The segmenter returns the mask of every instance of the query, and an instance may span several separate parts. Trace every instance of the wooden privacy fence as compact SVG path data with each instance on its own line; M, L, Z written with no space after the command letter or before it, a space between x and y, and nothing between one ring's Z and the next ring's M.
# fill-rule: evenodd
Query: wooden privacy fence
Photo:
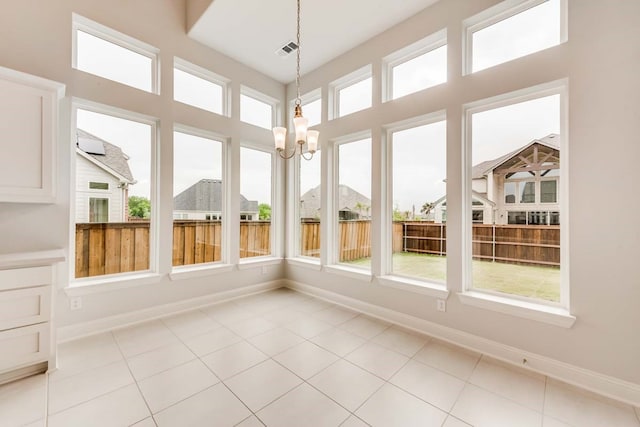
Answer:
M149 269L149 222L129 222L125 223L90 223L76 224L75 278L89 277L100 275L145 270ZM173 237L172 258L174 266L187 265L217 261L221 260L221 221L173 220ZM240 221L240 258L265 255L270 254L270 221Z
M149 222L130 223L102 223L76 224L76 240L75 261L77 278L149 269ZM472 237L473 257L477 259L533 265L560 266L560 226L492 225L474 224ZM173 224L173 238L172 257L174 266L212 262L221 260L221 221L175 220ZM392 236L393 252L409 252L439 255L446 255L446 225L423 222L394 222ZM339 222L340 238L340 261L350 261L371 256L371 222L367 220L351 220ZM267 221L240 221L240 258L269 255L271 244L271 223ZM303 255L320 257L320 222L301 222L301 251Z

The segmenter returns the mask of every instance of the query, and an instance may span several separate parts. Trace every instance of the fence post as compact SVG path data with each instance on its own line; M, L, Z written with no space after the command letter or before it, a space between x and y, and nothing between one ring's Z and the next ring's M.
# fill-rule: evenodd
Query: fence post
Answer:
M494 223L492 226L492 262L495 262L496 248L496 227Z

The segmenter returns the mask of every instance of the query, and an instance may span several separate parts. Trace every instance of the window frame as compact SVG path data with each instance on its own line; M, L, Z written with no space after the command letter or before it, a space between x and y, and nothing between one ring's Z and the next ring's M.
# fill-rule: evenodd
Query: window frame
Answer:
M72 68L92 75L97 77L124 85L132 88L159 95L161 90L160 85L159 71L160 59L159 61L160 49L132 37L89 19L76 13L72 13ZM81 31L115 45L151 59L151 87L149 91L121 82L97 75L87 71L82 70L78 68L78 47L77 32Z
M372 64L368 64L344 76L329 83L328 97L329 113L329 120L335 120L371 108L373 104L373 71ZM343 115L341 114L339 109L340 101L340 91L370 78L372 79L372 89L371 104L369 107ZM340 138L335 141L341 140Z
M569 227L568 218L568 192L567 179L569 171L568 126L568 96L569 86L568 79L564 78L469 103L463 105L463 193L462 213L463 235L463 276L462 291L458 294L463 303L504 312L523 317L527 317L569 328L576 319L570 315ZM555 302L486 290L473 287L472 264L472 179L472 118L474 114L554 95L559 95L560 109L560 149L563 159L563 165L560 169L559 188L560 221L563 225L560 230L560 257L561 261L560 274L560 302ZM528 210L524 210L528 216Z
M194 64L179 57L173 56L173 68L181 71L219 86L222 88L221 101L221 112L219 113L183 102L175 99L175 76L172 84L174 88L174 102L179 102L186 105L226 117L230 117L231 91L229 87L231 80L201 66Z
M320 265L323 244L321 238L320 249L320 257L313 257L302 254L301 241L302 234L301 229L300 203L301 199L300 182L301 174L300 170L302 163L308 161L294 155L293 164L295 172L293 175L292 188L294 196L294 202L290 208L289 213L295 220L293 225L290 225L291 233L291 237L288 242L288 246L294 255L289 257L290 260L298 259L305 263L316 265ZM321 188L321 203L322 205L323 182L322 177L323 163L325 162L322 147L319 146L317 151L314 156L320 153L321 159L319 180ZM322 231L322 224L326 217L326 209L321 209L320 216L320 228Z
M240 151L239 155L240 163L240 169L242 169L242 158L241 149L245 148L269 154L271 158L270 162L271 166L271 207L270 254L266 255L244 258L240 258L238 252L238 269L244 269L259 266L281 263L284 246L282 239L274 237L284 233L284 219L280 208L284 203L284 191L277 191L282 188L281 182L282 178L281 175L282 161L277 154L272 146L261 143L244 140L240 144ZM241 174L239 176L240 181L238 187L240 195L242 186ZM240 222L240 215L235 220Z
M230 193L229 189L230 181L230 175L228 165L230 138L220 134L178 123L174 123L173 132L176 132L212 140L221 143L221 176L223 184L222 187L222 201L220 217L212 220L221 220L221 260L213 262L174 266L172 261L170 276L172 280L182 277L193 277L190 273L195 272L205 273L219 270L228 272L231 267L229 263L230 256L228 240L230 237L230 226L227 221L222 219L229 217L228 212L230 201ZM172 164L172 180L175 172ZM173 217L171 222L172 226L175 219L182 219ZM172 151L175 151L175 138ZM218 216L215 214L205 214L209 216ZM173 243L173 232L171 239Z
M259 91L244 85L240 85L240 92L239 104L240 109L239 118L240 122L262 129L270 130L277 125L275 124L281 122L281 102ZM245 96L266 104L271 107L271 127L267 129L267 128L242 120L242 96Z
M463 46L462 50L463 54L463 75L467 75L474 74L473 67L473 35L474 33L540 5L549 0L505 0L463 21ZM568 0L560 0L560 39L558 45L556 45L500 63L475 72L482 71L523 58L525 56L539 52L565 43L568 39Z
M81 278L75 278L75 261L76 191L76 149L70 149L70 198L75 201L70 204L69 226L69 237L70 247L74 249L73 256L69 256L69 282L67 290L72 289L95 289L95 286L104 285L110 290L142 284L155 283L159 282L161 278L159 271L159 244L160 240L159 229L160 214L159 209L153 209L154 204L159 207L159 152L160 148L159 133L159 119L151 116L80 98L73 98L71 104L71 120L70 127L71 135L75 135L77 130L77 110L84 110L136 122L150 126L150 197L151 205L149 239L149 266L148 270L142 270ZM71 291L75 294L83 294L85 291Z
M382 98L383 103L397 99L417 93L445 83L448 80L448 60L446 64L447 68L447 80L444 82L415 91L404 95L400 97L394 98L393 69L397 66L401 65L423 55L447 45L447 29L445 28L394 52L386 56L382 60L382 79L383 83Z
M446 110L440 110L431 113L388 124L383 127L382 151L383 155L383 164L385 168L382 198L383 214L381 220L383 234L382 239L382 275L378 277L379 282L386 286L424 294L438 298L447 298L449 294L446 280L442 282L398 274L393 271L393 225L392 221L393 215L393 133L432 124L447 120Z

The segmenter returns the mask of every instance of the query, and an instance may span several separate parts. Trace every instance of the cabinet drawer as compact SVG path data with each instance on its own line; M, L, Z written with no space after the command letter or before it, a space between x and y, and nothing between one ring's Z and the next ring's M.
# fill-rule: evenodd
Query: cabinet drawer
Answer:
M29 288L0 292L0 331L48 321L50 316L50 302L51 286L42 286L34 288Z
M49 323L43 323L41 324L23 327L0 332L0 373L47 360L49 355Z
M52 284L52 266L40 266L42 267L20 268L4 270L0 271L0 291L13 289L46 285Z

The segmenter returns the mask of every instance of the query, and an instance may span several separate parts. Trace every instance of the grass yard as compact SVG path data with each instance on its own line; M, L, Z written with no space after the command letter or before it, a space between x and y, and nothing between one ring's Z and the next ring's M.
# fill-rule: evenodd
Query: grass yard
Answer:
M560 298L560 269L552 267L518 265L487 261L473 260L472 264L473 278L473 284L475 288L491 290L516 295L558 302ZM446 277L446 257L425 254L398 252L393 255L393 269L396 274L438 281L444 281ZM370 266L370 258L362 258L348 263L353 265Z

